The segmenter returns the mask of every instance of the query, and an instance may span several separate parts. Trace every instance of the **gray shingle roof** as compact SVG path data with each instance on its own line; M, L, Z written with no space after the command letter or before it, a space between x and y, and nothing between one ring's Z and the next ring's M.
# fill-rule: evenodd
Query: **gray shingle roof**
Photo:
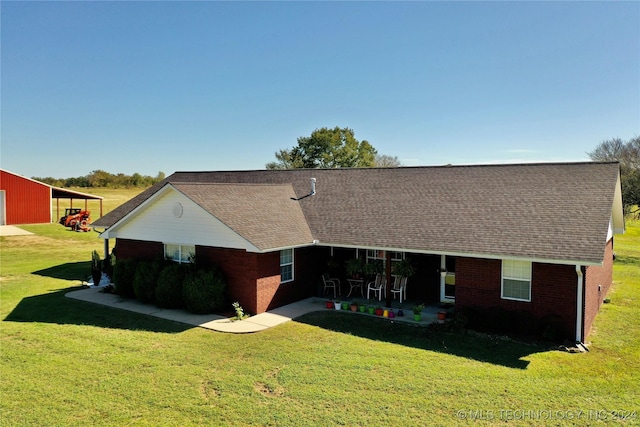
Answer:
M315 176L317 195L297 201L283 198L284 193L267 185L250 187L264 192L252 193L256 204L252 213L261 212L259 227L241 212L233 209L246 209L246 205L231 207L223 213L227 219L235 217L237 232L252 235L259 230L271 230L272 236L261 236L265 243L281 241L288 227L276 226L278 217L291 214L290 219L300 234L301 211L314 239L325 245L366 247L490 257L509 257L581 263L601 263L603 256L619 172L618 163L537 164L351 169L318 169L206 172L178 172L165 179L178 187L192 183L289 184L298 197L308 194L310 188L309 179ZM160 185L143 193L94 223L98 226L111 226L157 190ZM192 191L207 210L213 210L223 198L230 198L230 193L241 188L230 186L225 191L205 192Z
M291 203L291 199L295 194L290 184L274 184L270 185L256 184L200 183L184 183L174 182L173 186L223 223L248 240L260 250L266 250L274 248L283 248L312 243L313 238L301 208L297 203ZM282 205L288 205L287 209L283 210Z

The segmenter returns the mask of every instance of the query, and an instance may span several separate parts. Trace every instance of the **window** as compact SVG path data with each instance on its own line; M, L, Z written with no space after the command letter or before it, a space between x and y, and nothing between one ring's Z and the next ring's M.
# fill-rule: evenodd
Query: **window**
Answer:
M280 251L280 267L281 283L293 281L293 249L286 249Z
M195 245L185 245L169 244L165 244L165 258L179 263L190 263L192 259L195 255Z
M507 299L531 302L531 276L532 266L531 262L523 261L503 260L502 265L502 288L501 295L503 299Z

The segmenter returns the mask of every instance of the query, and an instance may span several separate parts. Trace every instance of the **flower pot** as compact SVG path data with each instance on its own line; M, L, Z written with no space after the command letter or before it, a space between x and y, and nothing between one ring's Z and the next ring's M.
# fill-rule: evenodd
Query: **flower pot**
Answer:
M374 307L368 307L368 313L372 315L374 314Z
M359 308L359 312L364 313L366 312L366 306L362 305L360 305Z
M446 319L446 315L447 313L443 311L439 311L441 312L438 312L438 320L444 320Z
M388 318L389 316L389 311L385 309L383 312L383 317L384 317Z
M342 309L345 310L349 310L349 303L345 302L343 302L342 305Z
M383 314L383 310L381 309L375 309L375 315L380 316Z
M421 319L421 315L419 314L414 314L414 320L416 321L420 321Z
M351 303L350 308L352 312L356 312L358 309L358 308L357 304L352 304Z
M390 310L389 313L388 317L391 318L395 318L395 314L393 310Z
M326 308L329 309L333 309L334 307L334 303L331 301L326 301Z
M403 310L401 309L399 309L397 315L399 317L403 317L404 315Z
M337 301L334 303L335 309L336 310L341 310L342 304L341 306L341 302Z

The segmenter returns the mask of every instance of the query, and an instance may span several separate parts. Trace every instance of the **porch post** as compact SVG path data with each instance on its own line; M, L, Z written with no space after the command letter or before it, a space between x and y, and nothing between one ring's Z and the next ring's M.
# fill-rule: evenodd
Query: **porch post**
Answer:
M445 297L445 290L446 274L444 277L443 275L439 273L440 287L440 300L441 302L445 302L446 298ZM441 255L440 269L441 271L445 269L446 267L446 255Z
M106 238L104 240L104 259L106 259L109 255L109 240L110 239Z
M386 306L391 308L391 294L390 290L391 282L391 259L389 251L385 251L385 274L386 284L385 288Z

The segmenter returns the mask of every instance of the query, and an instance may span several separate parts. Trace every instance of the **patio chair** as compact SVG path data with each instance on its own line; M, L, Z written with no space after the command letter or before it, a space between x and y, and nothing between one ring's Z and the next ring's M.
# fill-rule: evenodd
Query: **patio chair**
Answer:
M324 289L323 293L326 293L327 289L333 288L334 298L335 300L336 296L336 288L337 290L337 294L340 295L341 294L340 289L340 280L337 278L333 278L329 277L329 274L325 273L324 273L322 277L324 285Z
M391 292L395 300L396 293L399 295L399 302L402 303L404 298L406 301L406 291L408 278L400 276L394 276L394 282L391 289Z
M374 291L374 299L377 294L380 302L386 286L386 276L383 274L377 274L374 281L368 283L367 290L367 300L370 296L370 291Z

